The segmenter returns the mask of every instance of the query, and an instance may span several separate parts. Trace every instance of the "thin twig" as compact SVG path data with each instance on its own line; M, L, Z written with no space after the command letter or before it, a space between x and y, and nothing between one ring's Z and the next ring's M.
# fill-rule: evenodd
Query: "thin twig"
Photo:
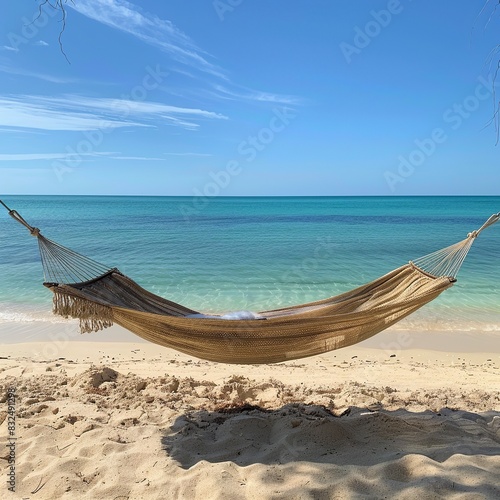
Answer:
M35 494L42 489L46 483L45 481L42 485L43 478L44 477L42 477L37 487L31 493L31 494Z
M498 145L500 141L500 101L497 102L496 85L500 70L500 59L497 59L497 64L493 73L492 88L493 114L490 120L486 123L485 127L494 124L496 140L494 145ZM488 72L492 71L493 60L497 57L500 50L500 44L497 44L490 52L486 58L485 65L488 66ZM497 10L500 6L500 0L497 0L490 14L484 27L484 32L497 12ZM479 18L485 11L487 6L490 4L491 0L486 0L486 1L478 14L473 24L472 31L474 31L476 23Z
M41 0L41 2L38 6L38 15L33 19L32 24L41 17L44 7L47 6L51 7L53 9L61 11L61 20L62 26L58 36L58 42L60 50L67 62L71 64L64 50L62 39L63 34L66 28L66 22L67 14L65 4L69 1L67 0L55 0L53 4L50 0ZM74 0L69 0L70 1L74 4Z

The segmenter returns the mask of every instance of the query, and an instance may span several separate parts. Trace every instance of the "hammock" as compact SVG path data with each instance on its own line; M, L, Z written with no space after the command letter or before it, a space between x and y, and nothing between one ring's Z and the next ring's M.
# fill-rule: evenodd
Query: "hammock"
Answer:
M44 285L53 292L54 314L80 319L81 333L97 331L115 324L120 325L146 340L200 358L216 362L245 364L272 363L312 356L358 343L382 331L434 299L455 282L457 274L472 244L482 230L500 220L500 213L492 215L479 229L470 233L463 241L408 263L369 283L337 296L305 304L266 311L237 320L214 315L206 316L199 312L150 293L115 268L111 269L42 236L39 229L31 226L15 211L10 209L0 200L11 216L25 227L37 238L45 277Z

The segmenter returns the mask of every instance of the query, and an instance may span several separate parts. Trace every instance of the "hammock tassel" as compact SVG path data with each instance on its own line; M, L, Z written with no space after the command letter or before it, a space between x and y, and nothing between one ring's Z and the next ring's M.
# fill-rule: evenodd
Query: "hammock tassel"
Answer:
M53 313L66 318L70 317L75 318L80 320L80 329L81 333L88 333L100 331L113 325L113 313L111 308L82 298L68 295L54 291L53 302Z

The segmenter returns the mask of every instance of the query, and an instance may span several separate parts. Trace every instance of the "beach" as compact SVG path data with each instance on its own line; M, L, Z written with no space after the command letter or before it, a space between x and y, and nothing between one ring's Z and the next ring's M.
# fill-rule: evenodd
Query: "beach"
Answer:
M499 2L399 2L264 2L236 0L201 2L135 2L131 0L41 0L37 2L10 2L2 17L5 35L0 47L0 140L0 500L500 500L500 199L498 165L500 47L498 37Z
M51 314L51 293L40 285L43 280L37 248L17 224L0 218L0 232L6 244L0 247L0 447L0 461L7 498L160 499L388 499L487 499L500 497L500 321L498 247L500 233L494 228L477 239L455 285L426 306L381 333L358 344L313 357L266 365L216 364L149 343L116 325L95 333L80 335L77 322ZM190 198L130 197L19 197L8 201L48 237L123 272L154 293L202 312L256 311L322 299L360 286L415 258L461 240L498 208L499 197L349 198L219 198L186 221L181 212Z
M485 335L482 343L466 332L411 332L388 330L360 344L319 356L271 365L232 365L212 363L144 342L117 327L78 338L76 322L64 324L39 324L2 323L0 334L8 343L1 344L0 385L0 434L3 444L7 435L7 390L15 389L15 448L16 492L6 498L162 499L343 498L497 498L500 493L500 346L498 334ZM36 342L16 343L29 332ZM116 336L133 342L110 342Z

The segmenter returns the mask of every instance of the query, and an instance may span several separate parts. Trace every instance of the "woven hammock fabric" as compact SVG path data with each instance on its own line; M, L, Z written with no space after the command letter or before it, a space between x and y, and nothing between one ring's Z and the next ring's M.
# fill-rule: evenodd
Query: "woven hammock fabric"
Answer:
M434 299L455 282L458 271L477 236L486 228L500 220L500 213L494 214L477 230L472 232L462 241L409 263L365 285L340 295L322 300L290 307L260 312L255 319L228 319L221 316L199 317L199 312L150 293L115 268L111 269L50 240L41 235L39 229L31 226L15 211L11 210L0 200L11 216L37 237L46 281L44 285L54 293L54 313L79 319L82 333L101 330L116 323L151 342L211 361L244 364L273 363L312 356L358 343L382 331Z
M147 292L136 283L116 270L108 273L103 277L84 284L46 284L54 293L54 313L79 318L82 332L93 331L116 323L148 341L204 359L217 362L245 364L272 363L312 356L357 343L378 333L428 303L453 284L455 280L449 277L432 277L410 263L370 283L344 294L320 301L277 310L259 312L263 319L253 320L237 320L193 318L185 317L196 312Z

